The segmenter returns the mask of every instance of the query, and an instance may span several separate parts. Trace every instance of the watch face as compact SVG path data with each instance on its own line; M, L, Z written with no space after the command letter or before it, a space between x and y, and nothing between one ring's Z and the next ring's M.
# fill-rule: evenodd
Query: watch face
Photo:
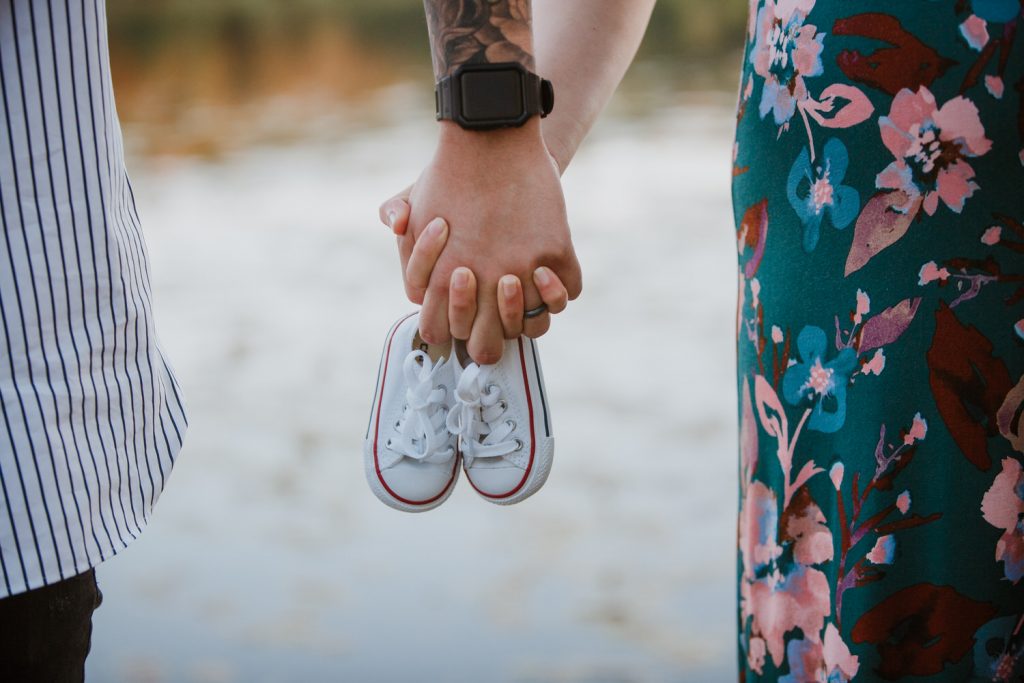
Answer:
M490 121L508 121L518 119L524 115L525 109L522 74L517 69L462 72L460 81L462 114L468 121L484 123Z

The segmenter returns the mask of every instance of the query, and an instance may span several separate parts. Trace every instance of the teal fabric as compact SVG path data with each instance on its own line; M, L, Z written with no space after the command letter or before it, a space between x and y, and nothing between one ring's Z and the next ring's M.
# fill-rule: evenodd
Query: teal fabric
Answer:
M835 0L752 0L738 107L733 192L739 267L737 330L740 443L740 503L738 533L738 642L740 681L899 681L1024 681L1024 125L1024 57L1020 0L921 0L846 2Z

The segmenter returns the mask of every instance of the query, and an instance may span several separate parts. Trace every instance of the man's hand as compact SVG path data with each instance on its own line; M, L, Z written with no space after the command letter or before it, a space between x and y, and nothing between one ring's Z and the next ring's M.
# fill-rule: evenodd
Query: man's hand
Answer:
M453 124L442 124L441 140L435 156L409 193L408 231L398 239L407 293L412 301L422 303L421 334L426 342L441 343L449 339L451 329L457 337L468 331L468 352L479 363L493 363L500 359L504 339L526 334L539 337L550 323L548 314L523 321L521 312L546 302L554 313L564 307L564 295L573 300L582 289L580 268L571 243L557 167L540 137L539 119L533 119L525 127L485 132L464 131ZM404 221L408 205L392 199L381 208L382 218L393 227ZM467 292L476 285L475 319L467 308ZM458 266L465 266L470 272L451 277ZM466 319L472 319L471 329L465 329ZM432 272L428 265L436 258Z
M412 237L406 235L411 208L408 202L411 186L380 205L380 218L397 236L401 251L407 255L402 269L407 291L420 292L418 302L422 304L422 295L426 290L433 269L445 246L449 232L446 222L440 218L432 220L410 251L401 249L405 243L411 243ZM568 291L555 273L545 265L534 270L532 279L549 315L533 321L525 321L521 284L517 276L506 274L499 282L498 307L508 339L515 336L512 330L522 327L522 333L535 338L548 332L550 315L556 315L565 310L568 302ZM469 340L477 308L477 287L475 274L465 266L459 266L452 273L449 285L448 311L450 334L454 339ZM508 281L512 286L512 295L504 295L502 281Z

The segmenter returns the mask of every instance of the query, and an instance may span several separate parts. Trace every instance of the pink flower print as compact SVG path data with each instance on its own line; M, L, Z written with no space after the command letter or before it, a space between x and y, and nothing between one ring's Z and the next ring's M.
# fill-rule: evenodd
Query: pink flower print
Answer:
M984 82L987 90L995 99L1001 99L1004 92L1004 84L1001 77L992 75L985 75Z
M939 269L933 260L923 265L919 273L919 285L924 285L937 280L945 281L951 275L946 267Z
M866 375L874 374L879 376L884 369L886 360L883 349L879 348L873 355L871 359L863 364L861 368L861 372Z
M863 291L858 288L856 295L856 310L854 314L853 320L855 324L859 324L862 322L863 316L869 312L870 308L870 297Z
M976 51L980 51L988 42L990 37L987 28L987 24L985 20L977 16L972 14L960 25L960 31L969 46Z
M916 441L923 440L927 432L927 421L922 417L920 413L916 413L913 419L911 429L904 437L903 441L905 445L911 445Z
M831 612L830 587L828 579L822 571L801 565L794 565L791 571L784 576L779 570L753 582L744 582L741 587L741 600L744 617L753 616L752 632L760 635L765 641L768 652L777 666L781 665L785 656L784 634L798 627L805 633L819 633L824 625L824 619Z
M936 212L940 198L953 212L961 213L965 202L979 187L974 181L974 170L965 160L988 153L993 143L985 136L976 105L961 95L949 100L940 109L928 88L922 85L916 93L908 89L901 90L893 100L889 115L880 117L879 124L883 142L896 159L876 177L876 186L881 189L902 190L908 198L904 204L893 208L907 212L923 197L923 208L930 216Z
M857 674L859 670L859 658L851 653L834 624L830 624L826 627L823 648L826 680L830 683L846 682L852 680ZM843 677L835 677L838 672Z
M981 238L981 243L991 246L997 244L1001 238L1001 226L992 226L985 231Z
M755 637L750 639L747 656L748 664L753 671L759 674L763 674L763 666L765 662L766 646L764 639L759 637Z
M878 538L872 549L866 556L869 561L877 565L890 564L893 562L896 544L895 538L891 535L886 535Z
M904 490L897 498L896 505L898 510L903 514L905 514L909 511L911 503L911 497L908 490Z
M1004 458L1002 462L1002 470L996 477L992 485L983 497L981 508L984 518L990 525L1005 531L996 544L995 560L1004 562L1004 573L1009 580L1016 584L1024 574L1024 469L1019 461L1012 458Z
M756 481L746 488L740 515L739 542L743 568L743 578L741 582L741 613L743 621L750 619L750 650L747 656L757 662L756 640L760 639L777 667L781 665L785 656L784 635L798 627L805 633L820 633L831 610L831 587L825 573L809 565L830 561L833 556L833 539L823 513L809 498L801 499L800 509L788 508L783 544L779 544L779 503L773 491L762 483Z
M779 344L784 341L784 337L783 333L781 329L778 325L773 325L771 329L771 337L774 343Z
M851 654L834 624L830 624L826 627L824 641L806 637L802 639L790 641L787 647L787 658L790 668L790 674L779 678L779 683L846 683L855 677L859 669L859 658Z
M837 462L830 468L829 475L831 480L836 490L840 490L842 484L845 468L844 464L841 462Z
M814 0L766 0L765 6L758 10L755 29L756 40L750 56L755 72L765 80L758 112L763 119L772 111L775 123L781 126L787 123L795 112L797 102L807 98L808 94L804 79L824 73L821 58L824 35L818 34L815 26L803 24L807 14L814 5Z
M793 547L793 557L796 562L805 565L819 564L831 560L834 555L833 537L829 528L826 524L826 519L819 507L813 504L809 504L798 513L790 516L786 526L786 532L789 537L796 540Z
M740 515L739 542L745 574L752 577L756 571L771 563L781 555L783 549L777 544L778 504L774 492L762 483L754 481L747 489Z

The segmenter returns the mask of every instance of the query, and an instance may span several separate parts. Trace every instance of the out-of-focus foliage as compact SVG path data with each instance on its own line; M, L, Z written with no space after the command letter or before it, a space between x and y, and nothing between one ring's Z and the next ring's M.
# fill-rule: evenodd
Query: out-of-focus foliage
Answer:
M185 39L199 43L213 40L243 43L269 36L282 40L299 40L314 27L333 24L344 28L349 35L369 49L402 61L428 55L422 4L416 0L111 0L108 5L110 29L117 42L140 57L160 48L169 40ZM640 57L715 57L734 52L742 38L747 6L743 0L659 0Z
M250 141L302 135L311 122L330 116L350 115L389 87L410 85L416 100L393 105L389 113L430 111L433 75L422 0L108 0L111 60L121 121L131 125L136 146L155 153L212 153ZM636 115L655 110L664 100L682 92L734 91L745 28L745 0L659 0L636 64L622 85L623 96L618 98L619 114ZM332 124L331 130L342 130L342 124Z

